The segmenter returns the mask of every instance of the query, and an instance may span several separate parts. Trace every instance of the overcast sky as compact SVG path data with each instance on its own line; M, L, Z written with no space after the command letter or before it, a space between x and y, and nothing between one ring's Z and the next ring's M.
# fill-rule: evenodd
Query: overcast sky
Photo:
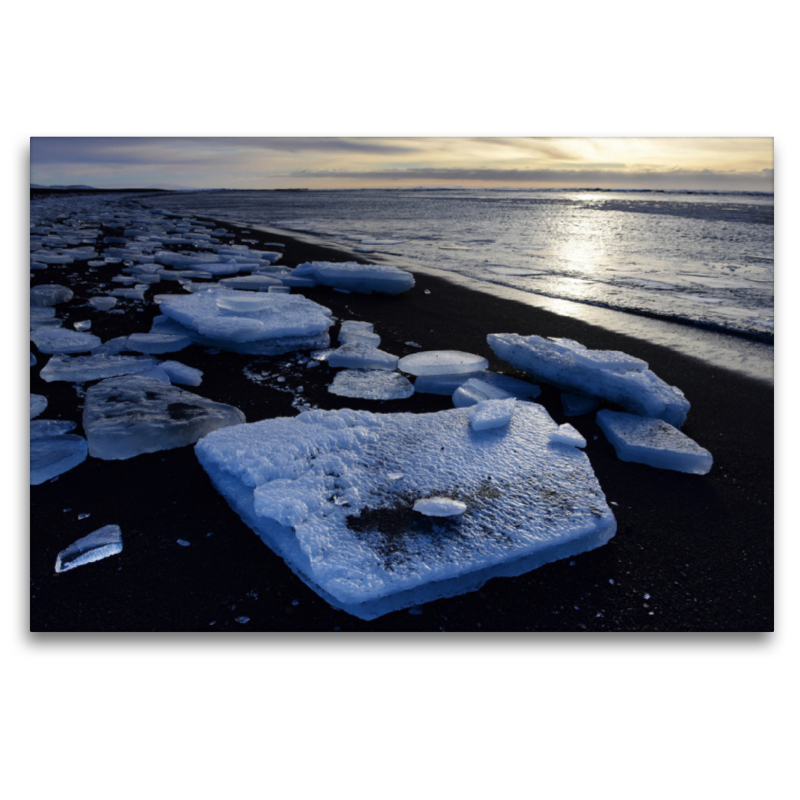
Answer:
M46 185L85 184L100 188L229 188L233 189L402 187L409 186L643 188L773 191L773 140L769 138L307 138L83 138L43 138L31 138L31 183Z

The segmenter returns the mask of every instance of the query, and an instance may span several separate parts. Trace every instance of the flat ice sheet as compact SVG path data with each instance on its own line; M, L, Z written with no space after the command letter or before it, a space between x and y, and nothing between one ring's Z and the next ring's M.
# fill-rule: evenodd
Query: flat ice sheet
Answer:
M405 399L414 394L414 386L403 376L396 372L390 372L382 370L358 370L346 369L338 372L332 384L328 388L329 392L340 396L356 398L382 400Z
M371 293L398 294L413 287L415 282L412 274L396 267L388 265L370 264L365 265L354 262L306 262L297 266L292 273L292 277L311 279L320 284L358 293Z
M615 535L616 523L585 454L575 448L550 444L549 436L559 428L540 405L520 403L507 427L474 431L466 408L427 414L373 414L351 410L306 412L295 418L272 419L213 432L196 444L195 452L214 484L245 521L306 583L330 603L366 620L394 610L473 590L495 575L518 575L551 561L598 547ZM436 495L467 504L466 512L456 517L433 521L413 512L415 502Z
M643 417L604 409L597 414L596 421L614 448L620 460L646 464L653 467L703 475L710 471L713 463L712 454L676 428L662 420Z
M592 359L584 354L580 360L575 358L575 349L535 335L526 337L515 334L488 334L487 341L498 357L538 379L549 382L566 390L604 398L620 405L635 414L662 419L679 428L685 421L690 405L680 389L663 381L649 369L610 368L605 366L592 366L587 362Z

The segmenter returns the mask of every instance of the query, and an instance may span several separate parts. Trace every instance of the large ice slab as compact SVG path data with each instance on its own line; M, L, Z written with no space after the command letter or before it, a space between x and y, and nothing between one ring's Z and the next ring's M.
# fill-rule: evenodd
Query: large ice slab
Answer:
M398 357L377 348L364 342L353 341L339 347L330 354L328 361L331 367L343 367L351 369L375 369L394 370L398 363Z
M412 274L396 267L388 265L369 264L365 265L354 262L335 263L331 262L307 262L297 266L292 272L292 278L312 279L319 284L358 293L369 293L397 294L408 290L414 286L414 278Z
M590 366L585 355L582 361L575 358L575 349L534 335L526 337L515 334L488 334L487 342L498 357L536 378L553 384L569 391L601 397L618 404L632 413L662 419L679 428L684 422L690 406L681 390L664 382L649 369L612 368L601 366Z
M360 370L346 369L337 373L333 382L328 388L329 392L344 397L381 400L406 399L414 394L414 386L403 376L396 372L391 372L380 370Z
M163 299L160 306L162 313L189 331L193 341L203 344L211 342L225 349L233 349L242 344L274 344L276 340L293 339L320 339L324 336L329 341L327 331L334 324L330 317L330 310L299 295L272 293L258 293L259 304L250 311L240 308L243 293L233 289L214 287L194 294Z
M473 354L460 351L448 350L440 351L424 351L403 357L398 363L398 370L417 376L440 375L453 375L475 373L488 368L488 360L483 357Z
M697 474L707 474L712 467L713 459L711 453L679 430L661 419L648 418L604 409L598 412L596 420L621 460L646 464L653 467Z
M73 296L72 290L67 287L56 284L45 284L30 288L30 306L52 306L69 301Z
M97 561L121 552L123 548L120 526L115 525L107 525L74 542L58 554L55 566L55 572L61 573L83 565Z
M40 377L47 382L64 381L79 383L124 375L141 373L153 368L158 364L157 360L147 356L127 356L98 354L100 355L80 356L53 355L40 372Z
M211 431L245 422L244 414L233 406L214 402L156 379L137 376L125 376L105 380L87 389L83 414L83 425L89 444L89 453L94 457L109 460L127 459L140 454L180 447L195 443L198 439Z
M613 536L617 525L586 456L574 447L552 447L548 436L559 428L540 405L520 402L506 427L483 431L473 430L467 409L456 409L429 414L373 414L351 410L306 412L295 418L271 419L214 432L203 438L194 450L215 485L250 527L312 588L334 606L367 620L394 610L476 589L496 575L519 575L545 563L600 546ZM467 504L466 512L456 517L433 521L412 510L418 500L438 496Z

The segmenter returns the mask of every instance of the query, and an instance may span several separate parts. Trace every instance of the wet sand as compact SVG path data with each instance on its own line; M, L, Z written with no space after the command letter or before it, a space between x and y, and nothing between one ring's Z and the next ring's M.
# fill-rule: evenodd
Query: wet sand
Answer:
M494 356L485 339L488 333L510 332L572 338L592 348L621 350L646 360L657 375L682 389L692 406L683 431L713 454L714 466L707 476L682 474L619 461L591 415L564 417L558 389L544 385L539 401L559 424L568 421L588 439L586 451L618 522L617 535L604 547L514 578L493 578L480 591L389 614L368 623L330 606L304 584L256 536L217 493L189 446L114 462L92 458L53 481L30 487L31 631L39 631L667 631L769 631L773 629L774 387L661 347L507 299L473 291L428 274L417 274L415 288L398 296L344 294L324 287L301 292L331 309L335 318L373 321L383 349L399 357L422 349L458 349L485 355L491 368L523 377ZM242 409L248 421L298 414L296 397L319 408L356 408L379 412L426 412L453 408L450 397L418 394L407 400L381 402L341 398L326 391L336 372L325 364L310 370L298 365L293 354L269 358L210 352L195 345L166 356L204 371L202 386L181 388ZM92 332L103 339L149 330L158 306L121 301L125 314L97 313L84 305L93 281L110 281L121 265L110 265L90 274L80 262L33 273L32 285L57 282L72 287L76 297L56 310L68 328L74 320L92 319ZM70 543L106 524L120 525L125 549L117 556L61 574L53 573L57 553ZM48 407L39 418L73 420L81 427L82 400L72 383L43 383L37 372L48 360L30 343L38 364L31 368L30 391L48 397ZM286 243L282 265L291 267L306 260L350 260L349 256L275 234L245 233L235 238ZM286 381L257 383L244 373L247 368L284 377ZM177 284L161 282L146 294L179 292Z

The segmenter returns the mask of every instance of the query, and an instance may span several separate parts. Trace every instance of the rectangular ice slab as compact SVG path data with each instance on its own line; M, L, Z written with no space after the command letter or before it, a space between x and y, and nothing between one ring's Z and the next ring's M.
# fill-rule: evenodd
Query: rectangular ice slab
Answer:
M372 293L397 294L412 288L415 282L412 274L396 267L388 265L369 264L365 265L354 262L335 263L331 262L307 262L297 266L292 272L292 278L312 279L320 284L349 291L368 294Z
M61 573L83 565L97 561L121 552L123 548L120 526L114 525L107 525L76 541L58 554L55 566L55 572Z
M707 474L712 467L713 459L710 453L676 428L661 420L605 410L600 410L596 417L596 421L614 447L619 459L624 461L642 463L653 467L697 474Z
M633 413L644 416L658 418L678 427L684 424L690 405L679 388L669 385L648 369L595 366L588 364L591 358L584 353L580 360L575 357L574 348L534 335L526 337L515 334L488 334L487 341L497 356L534 377L573 392L584 393L617 403ZM599 351L605 355L608 351Z
M89 388L86 393L83 417L83 426L87 436L90 456L108 460L128 459L137 455L194 444L201 437L213 430L245 422L244 414L233 406L215 402L155 379L131 375L105 380Z
M270 419L213 432L196 444L195 452L215 485L244 520L302 579L332 605L367 620L401 608L477 589L493 576L522 574L543 564L598 547L615 535L616 523L585 454L572 447L552 447L548 438L558 427L541 406L521 402L507 426L483 431L473 430L467 408L427 414L374 414L352 410L307 412L295 418ZM466 504L466 511L457 517L433 520L412 510L417 500L443 496Z

